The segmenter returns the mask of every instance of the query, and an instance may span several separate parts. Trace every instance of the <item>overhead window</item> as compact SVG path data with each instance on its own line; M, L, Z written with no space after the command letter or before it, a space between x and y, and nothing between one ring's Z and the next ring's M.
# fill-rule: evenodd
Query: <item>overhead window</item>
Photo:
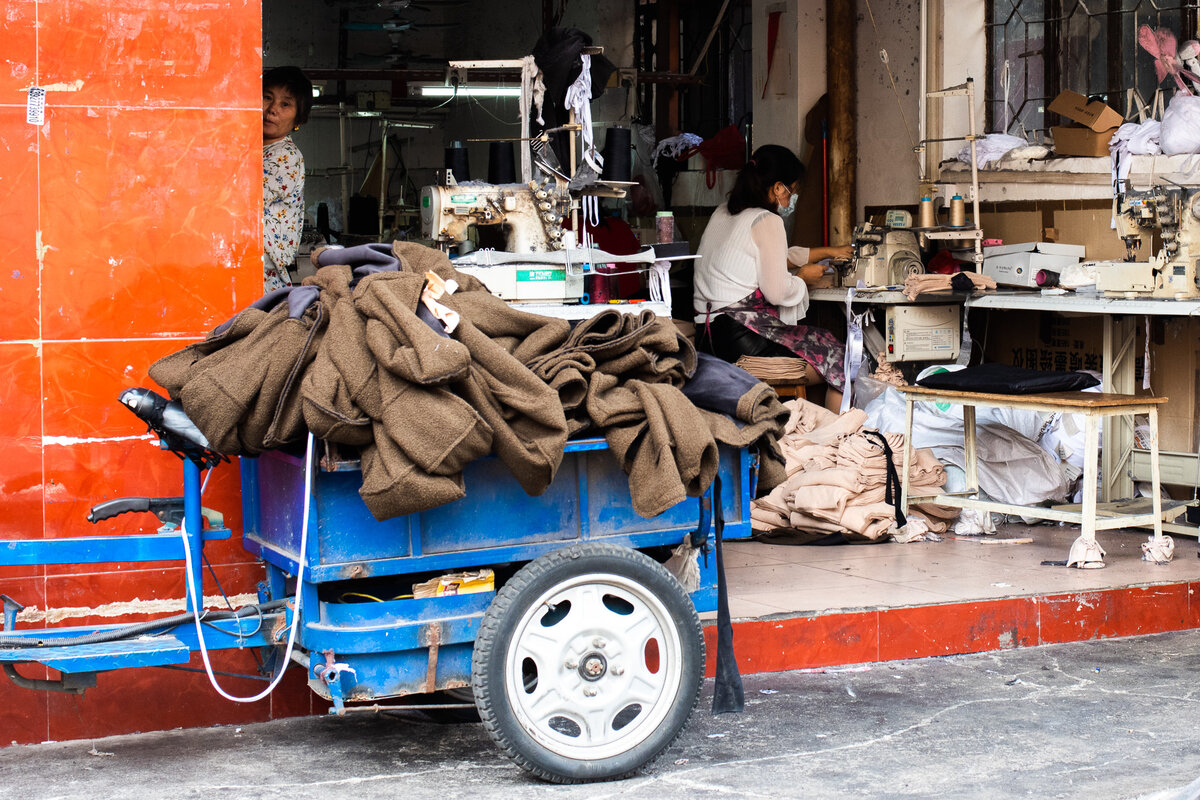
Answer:
M1138 44L1138 29L1144 25L1173 32L1179 45L1197 37L1197 0L987 0L988 76L986 91L987 130L1023 135L1045 130L1058 120L1048 119L1043 109L1060 91L1070 90L1101 100L1124 113L1129 89L1134 89L1149 103L1159 86L1154 57ZM1172 96L1176 84L1169 77L1162 84L1168 98Z

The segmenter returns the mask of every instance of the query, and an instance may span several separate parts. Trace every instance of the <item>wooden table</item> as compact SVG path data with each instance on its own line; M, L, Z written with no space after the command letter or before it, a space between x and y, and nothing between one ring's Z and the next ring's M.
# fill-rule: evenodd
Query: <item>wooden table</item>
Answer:
M910 503L930 502L947 506L976 509L1079 524L1082 538L1094 545L1097 530L1147 525L1153 527L1156 545L1162 541L1164 515L1172 519L1185 511L1184 503L1163 502L1161 498L1158 440L1158 407L1168 400L1164 397L1142 397L1124 394L1073 392L1015 395L935 389L917 386L899 387L906 400L905 435L902 481L902 506L907 513ZM1084 460L1082 509L1077 510L1061 507L1022 506L979 499L975 410L977 406L1079 414L1084 417ZM963 408L966 492L909 497L909 471L912 461L913 404L921 400L959 405ZM1109 416L1146 414L1148 418L1152 492L1149 514L1137 505L1097 502L1099 451L1098 435L1100 420Z

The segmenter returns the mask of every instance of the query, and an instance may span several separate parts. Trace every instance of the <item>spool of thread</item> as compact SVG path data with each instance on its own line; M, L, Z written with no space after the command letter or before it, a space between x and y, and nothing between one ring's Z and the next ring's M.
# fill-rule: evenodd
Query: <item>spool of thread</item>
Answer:
M674 242L675 233L673 212L669 211L658 211L656 217L656 230L658 243L669 243Z
M933 202L932 197L921 197L919 207L919 222L918 227L925 228L931 228L936 226L936 213Z
M949 214L949 225L952 227L966 227L965 208L965 203L963 197L959 195L955 195L951 198Z
M459 142L453 142L445 151L444 168L452 170L455 180L459 182L470 180L468 150Z
M512 142L504 141L493 141L489 145L488 182L492 184L507 184L516 182L516 174Z
M1038 286L1049 287L1059 286L1059 273L1041 269L1035 275L1035 281Z
M601 178L605 180L627 182L631 180L631 134L629 128L617 126L607 129L605 143L602 153L604 163Z

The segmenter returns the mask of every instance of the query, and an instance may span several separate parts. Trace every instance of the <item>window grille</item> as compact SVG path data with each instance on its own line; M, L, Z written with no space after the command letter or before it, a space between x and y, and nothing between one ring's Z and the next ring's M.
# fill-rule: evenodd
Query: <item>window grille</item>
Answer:
M1137 44L1137 31L1142 24L1172 30L1180 45L1197 36L1197 0L986 0L989 63L986 96L987 130L1032 137L1058 121L1047 117L1044 108L1060 91L1069 90L1101 100L1124 114L1128 89L1134 89L1150 104L1158 87L1153 57ZM1168 77L1161 86L1169 100L1176 86Z

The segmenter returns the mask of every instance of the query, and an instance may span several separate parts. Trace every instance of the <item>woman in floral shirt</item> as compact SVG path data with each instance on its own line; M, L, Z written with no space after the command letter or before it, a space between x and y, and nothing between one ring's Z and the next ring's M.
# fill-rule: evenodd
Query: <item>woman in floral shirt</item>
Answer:
M291 284L287 268L294 262L302 231L304 210L303 195L305 173L303 157L289 135L307 121L312 102L312 85L299 68L292 66L271 68L263 74L263 119L264 291L268 292Z

